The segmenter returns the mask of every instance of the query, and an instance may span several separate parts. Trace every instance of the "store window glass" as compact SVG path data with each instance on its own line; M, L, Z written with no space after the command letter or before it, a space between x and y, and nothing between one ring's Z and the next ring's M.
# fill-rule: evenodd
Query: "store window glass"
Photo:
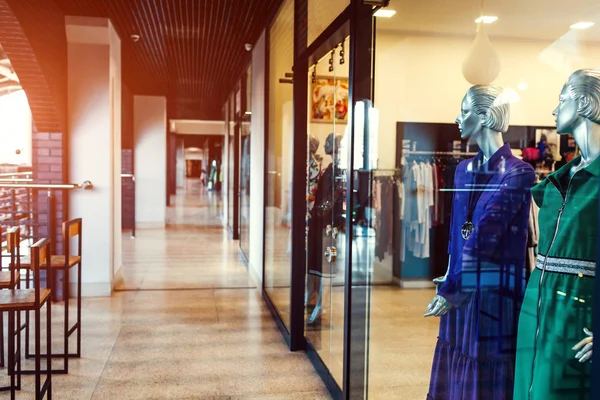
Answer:
M269 31L269 64L269 110L267 154L266 164L267 172L267 195L265 207L265 272L264 281L265 289L280 315L285 325L289 328L290 312L291 250L291 197L293 142L293 83L291 77L293 64L294 0L286 0Z
M308 0L307 39L308 40L307 45L309 45L335 20L350 4L350 0L329 0L325 1L321 0Z
M364 263L369 276L368 374L368 398L377 399L479 400L484 399L542 400L590 398L591 370L592 311L596 249L600 158L600 59L598 3L593 1L565 2L482 2L447 1L410 3L391 0L389 8L398 12L390 18L374 17L377 27L374 46L374 98L363 110L363 117L370 119L361 138L355 137L354 173L357 177L356 226L365 232L364 250L353 258L353 269Z
M305 296L306 326L306 338L315 348L339 386L343 386L344 312L345 307L346 221L347 217L346 200L347 143L349 139L348 84L349 73L347 60L349 40L345 40L309 69L308 137L307 172L306 248L307 272Z
M32 146L32 117L27 97L19 82L19 80L7 56L0 46L0 139L2 146L0 149L0 164L2 167L2 172L15 172L14 168L31 166L32 156L31 152Z
M250 210L250 150L251 140L250 128L252 109L250 100L251 98L251 67L247 71L245 79L245 109L242 116L242 124L240 132L240 246L247 260L250 256L249 230Z
M228 132L227 130L228 138L228 166L227 170L228 176L228 191L227 189L228 197L228 227L232 233L235 225L234 222L235 215L234 210L234 196L236 196L236 192L234 182L235 169L238 165L235 159L235 97L231 95L228 105Z

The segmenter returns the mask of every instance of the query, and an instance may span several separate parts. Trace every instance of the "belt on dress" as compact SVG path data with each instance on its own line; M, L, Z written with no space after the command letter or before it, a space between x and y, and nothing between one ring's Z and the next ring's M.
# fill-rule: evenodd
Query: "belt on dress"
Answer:
M592 261L586 261L566 258L548 257L546 264L546 271L576 275L582 276L595 277L596 262ZM544 255L538 254L536 261L536 268L542 270L544 265L544 261L546 258Z

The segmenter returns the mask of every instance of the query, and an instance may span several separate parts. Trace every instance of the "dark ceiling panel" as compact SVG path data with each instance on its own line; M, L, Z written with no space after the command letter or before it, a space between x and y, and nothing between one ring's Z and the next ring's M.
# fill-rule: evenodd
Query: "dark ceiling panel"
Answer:
M221 108L236 79L240 77L250 60L250 54L244 50L245 43L254 43L267 23L269 17L280 5L282 0L53 0L68 15L109 17L122 39L124 80L135 94L168 95L170 117L181 119L222 119ZM139 34L141 38L136 44L130 39L132 34Z

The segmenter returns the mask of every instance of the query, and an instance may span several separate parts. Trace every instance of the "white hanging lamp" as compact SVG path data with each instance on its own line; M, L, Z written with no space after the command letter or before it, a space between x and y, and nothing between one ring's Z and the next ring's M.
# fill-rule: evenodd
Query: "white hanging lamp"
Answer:
M462 65L462 71L463 75L468 82L474 85L484 85L492 83L496 78L500 71L500 59L497 53L492 46L487 34L486 24L484 23L485 19L483 15L483 0L481 1L481 16L478 21L476 37L468 54Z

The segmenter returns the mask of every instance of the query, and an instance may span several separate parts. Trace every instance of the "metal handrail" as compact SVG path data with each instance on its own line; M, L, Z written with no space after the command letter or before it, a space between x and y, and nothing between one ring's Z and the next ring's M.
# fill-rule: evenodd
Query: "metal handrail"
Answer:
M0 173L0 177L18 176L22 176L31 175L34 173L31 171L27 172L23 172L5 173Z
M32 182L35 181L31 178L6 178L0 177L0 182Z
M0 182L0 188L13 188L34 189L41 189L45 190L60 189L80 189L89 190L93 189L93 185L91 181L85 181L81 184L30 184L8 183L4 183Z

